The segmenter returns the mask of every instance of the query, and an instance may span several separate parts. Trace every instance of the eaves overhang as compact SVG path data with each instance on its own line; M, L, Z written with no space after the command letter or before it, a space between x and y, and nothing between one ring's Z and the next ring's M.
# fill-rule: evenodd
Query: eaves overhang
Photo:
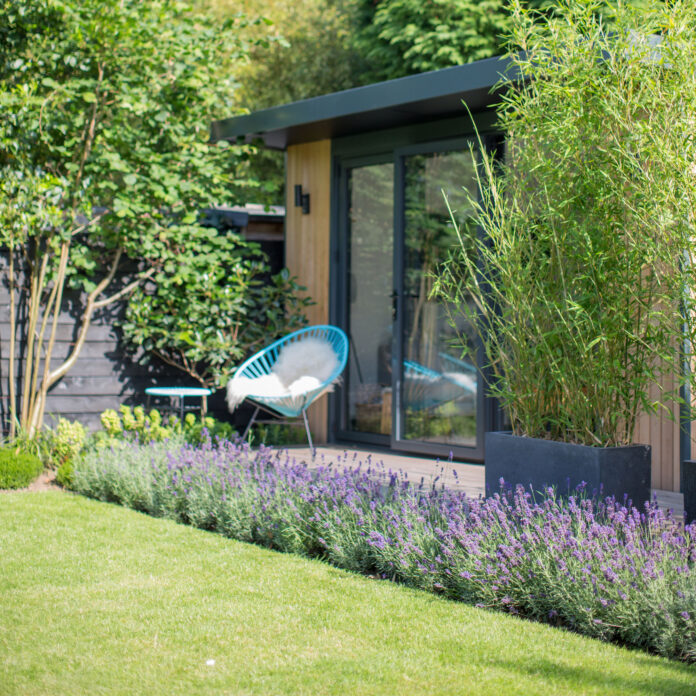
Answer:
M437 120L466 114L464 103L473 114L497 104L501 81L515 79L509 59L496 57L460 66L452 67L342 91L263 110L246 115L214 121L211 125L211 143L222 140L250 142L260 138L268 148L283 150L290 145Z

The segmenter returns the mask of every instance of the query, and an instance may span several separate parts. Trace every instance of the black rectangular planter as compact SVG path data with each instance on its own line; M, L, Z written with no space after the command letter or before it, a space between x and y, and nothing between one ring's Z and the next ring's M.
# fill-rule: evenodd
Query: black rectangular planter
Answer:
M684 510L686 522L690 523L696 520L696 461L692 460L685 460L682 462L681 475L681 491L684 497Z
M617 500L622 502L625 493L638 508L651 496L651 448L647 445L603 448L518 436L503 432L490 432L485 434L485 474L486 494L491 495L500 490L500 479L513 486L521 484L528 489L530 485L535 492L553 486L562 496L571 493L583 481L587 483L586 491L590 496L601 487L603 496L615 496Z

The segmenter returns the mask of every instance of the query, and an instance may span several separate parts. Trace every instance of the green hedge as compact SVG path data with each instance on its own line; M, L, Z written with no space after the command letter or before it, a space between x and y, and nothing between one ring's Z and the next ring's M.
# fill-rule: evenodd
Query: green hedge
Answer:
M28 452L18 451L13 448L2 448L0 451L0 489L5 489L20 488L28 486L42 471L43 465L37 456Z

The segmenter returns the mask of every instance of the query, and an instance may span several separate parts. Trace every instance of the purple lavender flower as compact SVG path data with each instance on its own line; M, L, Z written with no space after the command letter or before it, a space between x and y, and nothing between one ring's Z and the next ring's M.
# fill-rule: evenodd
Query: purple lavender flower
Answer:
M412 485L402 472L387 471L382 463L367 466L346 454L339 466L319 462L314 468L265 447L253 452L244 442L205 442L201 447L135 444L102 453L99 462L84 462L84 493L116 500L156 515L171 517L234 537L288 551L318 555L352 570L385 576L415 587L435 589L480 606L506 608L596 635L615 629L622 639L659 651L670 641L661 641L659 626L690 619L690 613L677 607L691 607L696 556L696 525L684 526L650 502L642 512L622 501L592 499L584 492L564 499L553 492L541 496L521 487L514 489L501 480L501 491L488 498L471 499L462 492L441 487ZM675 642L677 656L696 655L695 640L690 631L682 631Z

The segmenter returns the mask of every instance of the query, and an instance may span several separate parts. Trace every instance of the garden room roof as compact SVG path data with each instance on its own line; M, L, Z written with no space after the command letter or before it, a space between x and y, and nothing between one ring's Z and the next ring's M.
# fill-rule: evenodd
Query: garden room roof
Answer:
M493 88L504 77L511 78L508 59L495 57L468 64L396 79L312 98L275 107L240 116L214 121L211 125L211 141L243 139L248 142L261 137L268 148L283 150L289 145L413 124L464 115L463 101L473 113L495 104L498 99Z

